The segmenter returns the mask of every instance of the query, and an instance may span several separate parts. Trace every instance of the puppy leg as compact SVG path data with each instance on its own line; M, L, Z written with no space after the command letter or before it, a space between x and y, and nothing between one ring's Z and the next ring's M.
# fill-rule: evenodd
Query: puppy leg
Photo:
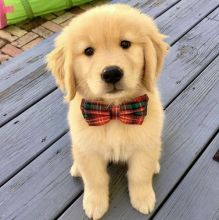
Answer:
M98 219L102 217L108 209L109 203L109 198L108 186L109 178L107 172L107 164L99 155L95 154L86 154L79 152L75 151L74 154L76 162L81 174L84 184L84 188L83 207L87 216L92 219Z
M152 185L152 179L156 166L156 160L154 160L147 155L147 153L143 152L137 152L129 159L128 164L129 169L128 170L128 177L129 193L132 206L139 211L144 214L146 214L150 213L154 209L155 203L156 202L155 195Z

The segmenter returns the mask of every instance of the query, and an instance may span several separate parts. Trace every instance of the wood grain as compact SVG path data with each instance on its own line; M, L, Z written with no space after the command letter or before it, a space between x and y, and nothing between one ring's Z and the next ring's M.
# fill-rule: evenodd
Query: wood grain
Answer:
M129 4L129 5L138 9L142 11L141 12L145 13L155 18L163 13L174 5L178 3L181 0L152 0L147 0L143 1L135 0L113 0L107 2L114 3L120 3Z
M78 179L73 179L69 174L70 167L72 164L70 149L70 139L67 133L61 138L51 147L42 154L0 189L0 219L3 220L18 219L22 220L27 219L54 219L57 214L64 209L67 204L81 192L81 181Z
M218 1L212 0L193 0L189 1L187 0L183 0L171 8L165 13L156 20L157 23L161 32L168 35L167 41L168 43L172 43L177 39L186 33L189 29L195 25L208 15L214 9L218 7L219 3Z
M1 65L0 72L0 92L4 91L17 82L18 82L23 79L32 72L43 66L45 66L44 58L47 53L53 48L53 41L57 34L54 34L54 35L46 39L36 46L27 51L23 52L22 55L16 57L11 59L7 62Z
M169 104L174 97L182 91L208 64L210 62L218 55L219 49L219 21L218 23L219 15L219 8L213 12L194 28L190 31L184 36L172 47L171 47L165 63L164 69L160 76L158 84L161 90L162 100L165 106Z
M14 118L18 114L31 106L40 99L55 89L56 87L54 80L51 76L49 72L45 72L44 66L40 66L40 67L32 72L20 81L12 85L12 86L0 93L0 127L10 120Z
M62 102L63 97L60 91L57 90L48 96L43 99L35 105L8 123L0 129L0 174L0 185L11 176L16 173L19 169L26 165L32 159L49 146L67 130L68 128L66 121L66 106Z
M195 164L192 169L171 196L162 208L155 217L154 220L176 220L174 219L183 220L205 220L210 219L214 220L219 219L219 189L218 185L219 181L219 164L215 161L211 159L219 147L219 134L215 138L201 157Z
M46 73L45 66L44 58L47 53L53 48L53 41L57 34L43 41L40 44L25 52L20 56L13 58L6 63L1 65L0 72L0 127L7 122L15 117L21 112L28 108L34 103L39 100L47 94L54 90L56 86L52 77L49 73Z
M219 122L219 101L218 97L219 85L219 56L213 63L209 65L207 69L191 84L188 87L166 110L166 120L163 138L163 154L161 160L161 173L154 178L154 187L157 198L156 208L158 207L173 188L177 181L182 177L184 173L200 152L204 147L213 134L217 131ZM139 213L131 207L128 196L127 184L124 177L125 170L118 168L116 175L111 178L120 177L114 185L115 189L111 188L113 195L109 210L103 219L105 220L112 219L136 219L141 220L149 219L151 215L146 216ZM77 220L84 219L84 214L79 204L81 204L81 197L59 218L63 220L74 219L77 215Z

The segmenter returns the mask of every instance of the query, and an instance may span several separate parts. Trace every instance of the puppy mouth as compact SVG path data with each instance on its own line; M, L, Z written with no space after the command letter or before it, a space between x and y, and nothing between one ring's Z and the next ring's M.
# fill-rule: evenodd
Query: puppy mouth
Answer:
M109 94L115 94L123 91L123 89L116 88L114 85L113 89L107 92Z

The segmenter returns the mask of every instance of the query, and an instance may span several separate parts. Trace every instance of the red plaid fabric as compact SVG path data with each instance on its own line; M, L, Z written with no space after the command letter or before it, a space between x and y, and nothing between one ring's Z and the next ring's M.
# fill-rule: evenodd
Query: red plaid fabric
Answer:
M120 105L116 106L112 105L108 105L101 102L93 102L83 99L81 103L81 109L83 116L87 122L90 126L98 126L103 125L107 123L111 120L119 120L124 123L127 124L136 124L141 125L147 113L147 109L148 97L146 94L141 96L137 97L130 102L123 103Z

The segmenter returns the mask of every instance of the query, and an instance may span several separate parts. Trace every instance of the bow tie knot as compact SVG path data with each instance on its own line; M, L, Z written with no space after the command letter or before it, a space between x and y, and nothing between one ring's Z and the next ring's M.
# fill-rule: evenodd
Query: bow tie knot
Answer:
M117 106L110 105L109 108L110 113L110 117L113 121L113 119L117 120L118 117L119 119L120 112L120 108L121 107Z
M147 112L147 105L148 99L147 95L143 95L136 98L129 102L123 103L120 105L108 105L101 102L96 102L88 101L82 98L81 109L83 116L87 122L90 126L98 126L103 125L107 123L111 120L119 120L123 123L128 124L142 124L145 116L146 116Z

